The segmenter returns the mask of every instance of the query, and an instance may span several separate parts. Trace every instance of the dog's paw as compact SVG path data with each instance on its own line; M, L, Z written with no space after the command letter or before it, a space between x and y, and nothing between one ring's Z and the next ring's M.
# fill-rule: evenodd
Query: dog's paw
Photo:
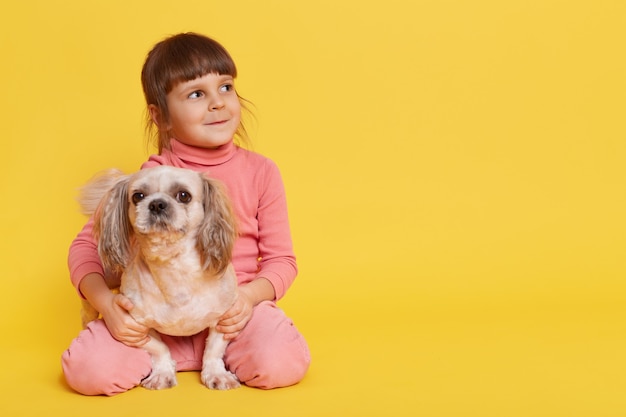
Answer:
M157 390L171 388L177 385L177 380L175 375L165 374L159 374L153 372L140 383L145 388L153 390Z
M225 390L234 389L240 387L240 383L236 376L229 371L225 371L222 373L206 373L203 371L201 375L202 383L210 389L221 390Z
M241 385L236 376L225 368L223 360L219 359L205 359L201 375L201 379L204 385L210 389L223 390L227 390L237 388Z
M171 388L177 385L175 363L170 364L166 364L163 366L154 366L150 375L143 380L142 379L141 385L145 388L153 390L157 390Z

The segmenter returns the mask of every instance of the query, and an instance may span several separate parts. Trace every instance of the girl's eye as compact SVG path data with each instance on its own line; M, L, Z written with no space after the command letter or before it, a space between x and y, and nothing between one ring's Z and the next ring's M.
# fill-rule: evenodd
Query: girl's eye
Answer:
M233 84L226 84L221 86L221 91L224 92L228 92L233 90L234 88Z
M189 96L189 98L198 98L202 97L202 92L200 91L193 91Z
M191 194L186 191L179 191L176 196L176 199L180 202L185 204L190 202L192 198Z
M137 192L132 195L132 201L135 205L145 198L145 197L144 193L138 192Z

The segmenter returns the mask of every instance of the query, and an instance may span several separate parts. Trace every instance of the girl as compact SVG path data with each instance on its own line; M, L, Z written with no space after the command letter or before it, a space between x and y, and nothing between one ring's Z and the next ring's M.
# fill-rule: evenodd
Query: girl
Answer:
M148 112L148 127L157 132L158 152L141 166L171 165L205 172L224 183L234 206L240 235L233 252L233 262L239 281L237 302L219 319L218 328L230 342L224 357L225 364L245 385L266 389L288 386L300 382L308 369L310 358L306 342L275 302L283 297L296 276L297 268L292 248L283 183L276 165L267 158L239 147L234 142L235 136L246 139L241 119L241 99L233 86L237 73L234 62L226 50L214 40L194 33L183 33L168 38L155 45L146 58L141 76ZM151 371L150 357L141 347L148 339L148 329L134 321L128 312L134 307L123 295L110 293L109 286L119 285L119 276L105 276L92 235L93 223L91 219L71 244L69 256L70 277L80 296L85 298L102 314L102 319L91 322L71 344L62 357L63 370L68 384L79 393L90 395L113 395L136 387ZM201 370L206 332L187 337L162 336L177 363L177 371Z

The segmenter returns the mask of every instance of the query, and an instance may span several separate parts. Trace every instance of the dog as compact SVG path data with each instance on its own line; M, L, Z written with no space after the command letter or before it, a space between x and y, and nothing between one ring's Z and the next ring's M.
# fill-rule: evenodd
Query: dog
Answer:
M215 328L220 316L232 306L236 298L237 279L231 262L232 250L237 235L235 218L229 201L220 183L202 174L186 169L166 166L143 169L131 175L124 175L121 171L111 170L96 177L81 189L79 201L85 214L94 214L94 236L98 243L98 251L106 274L121 272L119 291L135 305L130 313L136 321L150 328L150 341L142 347L151 355L152 373L140 383L147 389L160 389L176 386L176 363L157 332L174 336L189 336L209 328L202 364L201 380L208 388L223 390L240 387L240 383L235 375L225 369L223 356L228 343ZM98 313L87 302L83 302L82 318L83 326L98 317Z

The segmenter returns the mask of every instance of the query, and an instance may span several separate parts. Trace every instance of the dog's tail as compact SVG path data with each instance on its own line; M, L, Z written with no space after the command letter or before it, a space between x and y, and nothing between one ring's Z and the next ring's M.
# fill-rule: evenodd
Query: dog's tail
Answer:
M108 169L97 174L86 184L79 189L79 194L77 198L81 208L81 211L84 215L89 216L93 215L97 209L103 196L118 182L120 178L124 176L123 172L117 169Z

